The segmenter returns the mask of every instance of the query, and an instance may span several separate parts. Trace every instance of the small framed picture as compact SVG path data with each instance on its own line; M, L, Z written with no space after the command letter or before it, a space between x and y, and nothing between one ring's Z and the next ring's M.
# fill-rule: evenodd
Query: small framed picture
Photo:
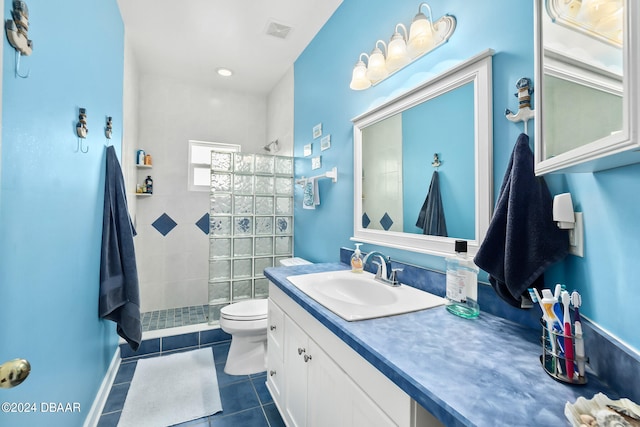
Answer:
M307 157L312 155L313 151L312 147L312 143L308 144L306 144L303 149L303 153L304 157Z
M321 139L320 144L321 151L323 151L329 149L331 145L331 136L330 134L325 136Z
M319 123L313 127L313 138L315 139L321 136L322 134L322 123Z
M321 168L321 156L316 156L311 159L312 169L313 170Z

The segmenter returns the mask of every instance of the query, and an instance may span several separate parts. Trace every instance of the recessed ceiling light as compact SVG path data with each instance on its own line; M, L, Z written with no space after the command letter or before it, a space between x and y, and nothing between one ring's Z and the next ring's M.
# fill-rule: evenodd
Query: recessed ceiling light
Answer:
M233 71L229 70L231 69L223 68L219 68L218 67L217 72L220 76L227 77L231 76L233 75Z

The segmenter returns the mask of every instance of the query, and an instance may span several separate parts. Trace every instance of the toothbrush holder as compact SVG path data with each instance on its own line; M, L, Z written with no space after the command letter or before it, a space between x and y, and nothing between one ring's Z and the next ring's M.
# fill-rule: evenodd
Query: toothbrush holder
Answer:
M578 356L575 351L576 343L576 339L582 339L582 337L568 336L561 332L556 331L548 327L545 321L541 318L542 330L542 353L540 360L545 372L558 381L570 384L579 385L585 385L587 381L585 366L588 361L587 355ZM564 347L569 338L574 349L573 354L576 355L572 358L567 357ZM572 363L574 367L574 374L572 378L569 378L566 367L568 363Z

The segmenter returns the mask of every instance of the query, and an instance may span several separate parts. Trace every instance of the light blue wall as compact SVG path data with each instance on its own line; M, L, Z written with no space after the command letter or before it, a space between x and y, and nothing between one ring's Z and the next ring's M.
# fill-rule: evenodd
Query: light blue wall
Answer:
M453 91L443 94L403 112L403 172L404 232L423 233L415 224L428 192L434 169L432 162L434 153L438 153L442 164L439 168L439 183L448 236L472 241L475 235L474 207L475 203L475 157L473 148L474 140L474 83L468 83Z
M405 0L346 0L295 63L295 136L296 175L315 175L319 171L311 171L309 158L303 158L303 146L313 141L315 153L319 153L319 140L312 140L312 127L321 121L324 132L332 134L332 148L322 153L323 171L337 165L339 173L338 183L333 184L327 180L320 181L321 206L315 211L305 211L296 203L295 254L316 262L338 261L340 246L354 247L349 239L353 233L353 143L351 119L372 107L446 69L455 63L489 48L496 50L493 60L493 92L494 196L497 196L515 141L523 126L509 122L504 117L505 108L517 109L515 82L522 77L533 77L533 5L531 1L487 0L472 2L461 0L433 0L429 2L436 18L448 12L457 18L457 28L450 41L373 88L358 92L348 89L352 68L361 52L369 52L377 39L388 40L396 23L410 24L420 2ZM584 259L570 257L550 269L546 276L547 283L563 282L571 289L576 288L584 294L583 313L635 349L640 348L640 337L633 326L640 323L640 273L636 270L640 231L639 165L594 174L550 176L547 180L552 193L571 191L578 211L584 211L586 240ZM443 258L382 248L385 253L400 260L440 270L444 269ZM379 249L364 244L363 250Z
M21 60L22 71L30 70L30 78L22 79L14 77L14 51L4 38L2 112L2 163L0 183L0 328L0 362L22 356L32 363L32 374L21 386L2 392L2 401L35 402L39 406L41 402L80 403L82 412L69 414L0 414L0 425L63 426L82 426L117 346L114 323L98 320L98 290L105 164L105 142L104 129L106 116L113 116L114 131L112 141L119 153L121 148L124 29L116 0L93 2L33 0L28 2L30 14L29 38L34 41L34 54ZM75 133L79 106L87 109L89 134L84 143L90 147L87 154L76 153L78 139ZM6 0L4 7L4 18L10 17L11 1Z

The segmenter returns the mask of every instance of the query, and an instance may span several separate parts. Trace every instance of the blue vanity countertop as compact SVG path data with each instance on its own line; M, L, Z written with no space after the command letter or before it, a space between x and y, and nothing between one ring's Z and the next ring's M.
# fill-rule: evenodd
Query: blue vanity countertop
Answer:
M287 267L267 268L265 276L426 409L448 426L535 426L546 427L571 425L564 414L565 402L574 402L580 395L590 399L595 393L602 392L614 399L619 397L587 371L588 384L580 386L568 385L553 379L543 370L539 358L541 353L540 332L484 312L477 319L467 320L450 314L443 306L407 314L353 322L347 322L308 297L287 280L287 276L348 269L343 263L327 263Z

